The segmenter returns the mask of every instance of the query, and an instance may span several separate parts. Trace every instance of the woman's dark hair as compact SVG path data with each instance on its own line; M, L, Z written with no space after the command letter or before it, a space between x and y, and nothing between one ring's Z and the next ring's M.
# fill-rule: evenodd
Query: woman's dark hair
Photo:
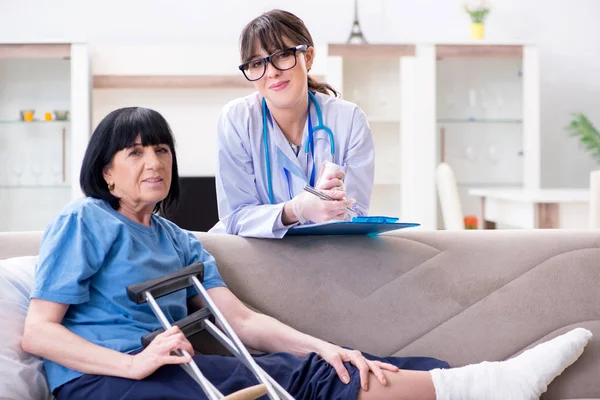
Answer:
M310 47L314 47L314 42L307 28L302 20L295 15L289 12L275 9L261 15L248 23L244 28L240 36L240 52L242 63L249 62L253 54L255 44L258 43L264 51L270 54L288 47L284 41L284 37L288 39L296 45L306 45ZM330 85L326 83L318 82L309 75L308 78L308 86L309 90L327 94L331 92L334 96L338 96L338 92Z
M86 196L105 200L109 202L113 209L118 210L120 199L109 192L107 183L103 176L104 167L110 166L115 154L119 151L133 146L138 136L141 140L142 146L155 145L168 145L172 155L172 169L170 190L166 198L155 206L154 212L160 211L164 215L167 209L172 205L176 205L179 198L179 185L177 161L174 145L174 138L167 122L162 115L153 110L139 107L129 107L115 110L108 114L98 125L91 136L82 164L80 175L80 185L83 192Z

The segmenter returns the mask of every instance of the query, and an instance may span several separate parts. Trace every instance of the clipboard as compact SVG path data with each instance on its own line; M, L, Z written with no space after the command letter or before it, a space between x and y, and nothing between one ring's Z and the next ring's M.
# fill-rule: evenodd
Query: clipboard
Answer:
M417 223L397 222L398 218L393 217L371 216L365 217L356 217L351 221L335 221L317 224L295 226L289 229L286 235L365 235L377 235L385 232L407 228L421 226Z

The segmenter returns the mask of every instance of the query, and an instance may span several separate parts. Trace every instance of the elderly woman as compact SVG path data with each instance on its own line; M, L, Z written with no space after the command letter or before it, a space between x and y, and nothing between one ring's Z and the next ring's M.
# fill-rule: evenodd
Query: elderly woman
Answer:
M161 327L147 304L136 305L127 298L125 286L162 276L200 260L205 266L204 286L244 344L268 354L256 358L257 363L297 399L529 399L538 398L548 383L580 355L591 334L583 329L578 329L539 346L508 362L479 364L456 369L446 369L446 363L430 358L391 358L381 359L343 348L299 332L274 319L248 309L225 285L211 255L207 253L194 235L182 230L155 213L177 200L179 194L177 164L174 141L168 124L156 111L140 108L126 108L113 111L99 124L91 138L83 163L80 182L86 197L68 204L47 229L42 241L32 298L25 325L22 348L43 358L50 388L59 399L194 399L205 398L200 388L177 364L192 361L186 356L173 355L177 349L193 354L192 346L177 327L158 335L145 350L140 347L140 337ZM195 355L193 359L209 380L224 394L256 383L250 373L234 357ZM158 302L172 322L187 315L186 299L201 307L203 303L193 289L161 297Z

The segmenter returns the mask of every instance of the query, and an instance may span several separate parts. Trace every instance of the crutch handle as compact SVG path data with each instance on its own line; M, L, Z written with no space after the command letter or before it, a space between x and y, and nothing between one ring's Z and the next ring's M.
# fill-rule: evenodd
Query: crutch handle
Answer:
M195 276L202 283L204 275L204 266L202 262L197 262L170 274L155 279L127 286L127 294L130 300L137 304L141 304L146 302L145 292L150 292L155 299L185 288L193 285L192 277Z
M206 325L205 320L208 319L214 323L216 320L208 308L203 308L186 317L175 322L172 325L178 326L186 338L188 338L206 329ZM165 331L162 327L142 337L142 344L144 348L150 344L154 338Z
M223 400L254 400L266 394L267 394L267 387L263 384L259 384L257 385L242 389L229 395L224 397Z

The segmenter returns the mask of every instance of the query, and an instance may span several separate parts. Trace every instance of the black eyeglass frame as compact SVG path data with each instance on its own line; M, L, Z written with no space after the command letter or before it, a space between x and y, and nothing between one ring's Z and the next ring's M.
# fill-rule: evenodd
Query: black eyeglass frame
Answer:
M254 59L244 63L238 66L238 68L243 74L246 79L251 82L259 80L265 75L267 67L267 63L269 63L275 68L280 71L285 71L294 68L297 64L297 52L307 51L309 46L305 44L285 49L279 50L268 56L267 57ZM280 53L285 51L289 51L293 52L294 63L291 67L283 69L279 68L272 62L272 58ZM258 61L263 61L263 72L259 78L254 79L250 79L246 74L246 70L249 69L249 64Z

